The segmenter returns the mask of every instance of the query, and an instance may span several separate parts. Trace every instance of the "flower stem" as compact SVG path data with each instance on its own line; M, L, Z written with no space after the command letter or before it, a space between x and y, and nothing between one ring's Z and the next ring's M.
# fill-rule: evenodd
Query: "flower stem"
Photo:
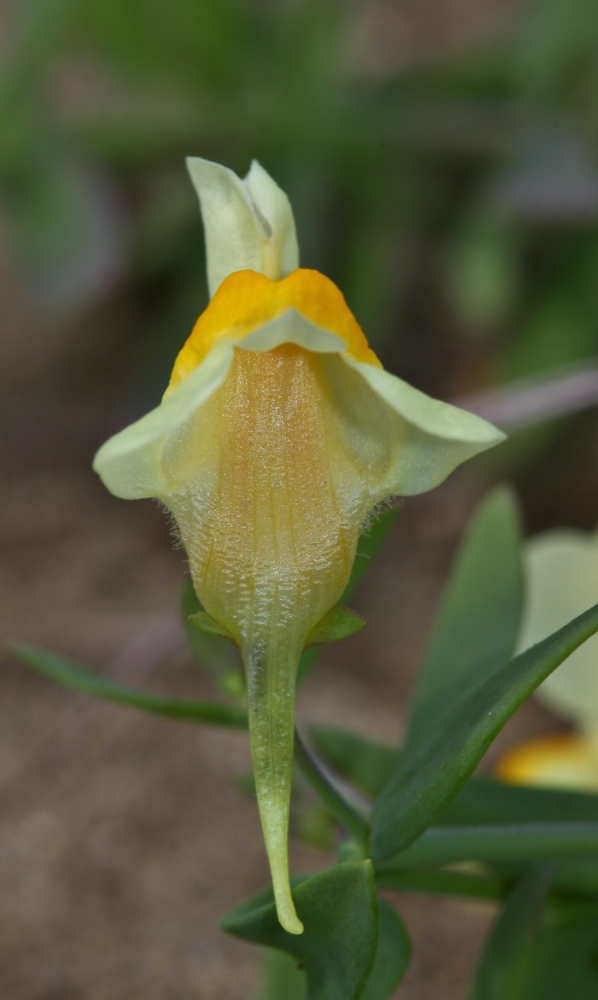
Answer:
M303 741L297 729L295 729L294 754L295 760L304 777L340 823L363 845L367 843L370 826L370 811L368 805L349 789L341 788L340 782L331 774L325 766L308 748Z

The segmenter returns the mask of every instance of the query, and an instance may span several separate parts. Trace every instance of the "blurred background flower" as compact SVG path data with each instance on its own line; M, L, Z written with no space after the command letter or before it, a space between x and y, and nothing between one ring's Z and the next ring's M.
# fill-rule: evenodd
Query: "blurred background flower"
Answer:
M400 737L401 710L458 534L484 484L500 476L514 476L531 532L559 526L593 529L598 511L598 415L595 409L598 336L598 7L596 0L350 0L103 0L5 0L0 5L0 236L2 452L0 611L3 632L54 647L127 680L153 680L178 693L210 693L209 679L189 664L175 608L182 563L151 503L134 512L103 494L88 466L99 443L158 403L165 374L208 299L197 205L183 168L186 154L213 159L244 175L255 156L289 194L296 215L302 266L320 269L337 283L386 368L428 393L469 405L499 423L489 406L498 406L511 430L531 399L504 392L503 383L568 371L565 392L541 392L542 422L515 433L504 455L478 460L433 495L406 503L390 545L354 604L370 623L364 634L327 655L298 704L306 719L341 723L389 741ZM217 932L216 917L267 879L253 806L231 787L231 778L249 767L244 736L188 731L65 695L9 664L1 674L0 795L5 820L0 836L0 992L16 1000L119 1000L132 995L246 998L257 968L251 951ZM430 909L409 898L405 902L421 960L405 981L402 997L460 996L485 921L449 902ZM541 707L527 705L501 744L550 731L555 722ZM296 843L294 868L315 869L327 859Z
M497 773L502 780L515 783L598 791L598 643L593 639L573 653L562 667L545 680L535 694L558 717L572 727L571 731L562 731L512 747L499 762ZM538 534L527 542L524 553L527 589L526 610L519 644L520 650L527 649L598 602L598 534L568 529L561 529Z

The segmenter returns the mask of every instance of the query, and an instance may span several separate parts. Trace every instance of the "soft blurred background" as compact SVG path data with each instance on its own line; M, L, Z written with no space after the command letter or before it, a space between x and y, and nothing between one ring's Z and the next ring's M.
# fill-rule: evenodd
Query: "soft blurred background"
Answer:
M2 635L39 642L132 685L183 695L214 697L212 682L187 653L176 603L186 565L153 503L126 504L107 494L89 469L94 452L104 439L158 402L175 354L207 300L200 212L183 164L188 153L223 162L243 175L256 156L289 194L296 213L303 265L323 270L338 283L386 367L429 393L503 415L514 431L510 445L460 471L440 491L406 503L391 540L353 602L370 622L365 633L327 652L299 698L300 723L333 722L390 742L399 739L409 688L459 534L478 497L497 478L515 480L529 532L563 524L592 528L598 519L598 419L593 359L598 353L598 0L223 0L3 0L0 4L0 379L2 383L0 620ZM239 779L249 768L246 736L156 720L65 692L6 659L0 674L0 996L16 1000L248 1000L258 996L258 955L217 930L219 916L268 879L256 808ZM459 1000L492 911L485 908L406 896L398 902L415 936L415 960L399 995L407 1000ZM518 430L505 382L574 372L563 409L573 411ZM555 726L543 708L527 704L502 735L500 747ZM311 846L293 838L294 870L315 870L331 862L311 831ZM550 417L552 389L541 404Z

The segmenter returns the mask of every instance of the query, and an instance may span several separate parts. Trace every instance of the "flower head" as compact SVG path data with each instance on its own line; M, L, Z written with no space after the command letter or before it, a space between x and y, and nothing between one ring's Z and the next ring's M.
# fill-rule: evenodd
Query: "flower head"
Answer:
M503 440L504 435L483 420L426 396L383 370L338 288L319 272L299 268L293 216L286 196L255 162L244 182L219 165L192 158L188 166L200 198L206 235L211 300L178 356L161 405L107 442L98 452L94 466L111 492L125 498L157 497L169 508L179 525L197 595L208 613L233 637L243 657L247 681L250 736L258 800L280 921L292 933L302 932L290 895L286 846L289 809L296 668L308 634L338 600L349 578L361 529L376 505L392 496L418 494L439 485L459 463Z
M551 710L573 724L574 732L554 734L518 745L504 755L497 770L498 777L513 783L545 785L598 791L598 638L593 637L577 649L560 668L548 677L536 691L536 696ZM537 535L526 543L524 557L528 588L528 597L519 647L521 651L533 645L586 610L598 601L598 531L592 534L572 529L559 529Z

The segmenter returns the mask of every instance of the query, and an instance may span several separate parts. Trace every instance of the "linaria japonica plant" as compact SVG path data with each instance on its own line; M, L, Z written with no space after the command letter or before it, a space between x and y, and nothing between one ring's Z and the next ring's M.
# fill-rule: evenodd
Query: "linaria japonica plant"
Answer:
M344 604L365 565L355 554L374 555L397 514L394 498L424 493L440 484L459 464L500 443L505 435L477 416L425 395L383 369L337 287L319 272L300 268L294 221L287 197L257 162L243 180L221 165L190 158L189 171L199 196L206 237L210 301L178 355L163 400L150 413L106 442L93 465L112 494L129 499L157 497L175 519L189 562L192 586L185 589L184 607L191 643L201 658L208 656L205 638L236 645L244 666L244 685L228 667L221 675L227 703L164 699L120 687L42 649L14 643L10 650L24 662L67 685L133 707L203 724L248 727L256 792L273 885L240 905L222 920L224 930L270 949L266 975L280 982L286 996L305 995L311 1000L383 1000L394 992L409 964L409 936L397 911L377 895L379 889L419 891L491 900L500 910L474 977L471 1000L550 1000L576 985L578 997L598 995L598 979L592 949L598 939L598 797L579 793L519 788L472 775L488 747L517 708L571 653L598 630L598 606L516 655L522 604L519 525L515 502L508 490L496 490L481 504L465 536L426 650L411 704L405 744L399 749L365 741L348 732L324 727L311 731L311 749L294 732L295 687L321 645L350 635L365 623ZM293 759L316 793L339 834L338 863L320 874L289 877L287 847ZM579 929L576 947L570 947L571 927Z

